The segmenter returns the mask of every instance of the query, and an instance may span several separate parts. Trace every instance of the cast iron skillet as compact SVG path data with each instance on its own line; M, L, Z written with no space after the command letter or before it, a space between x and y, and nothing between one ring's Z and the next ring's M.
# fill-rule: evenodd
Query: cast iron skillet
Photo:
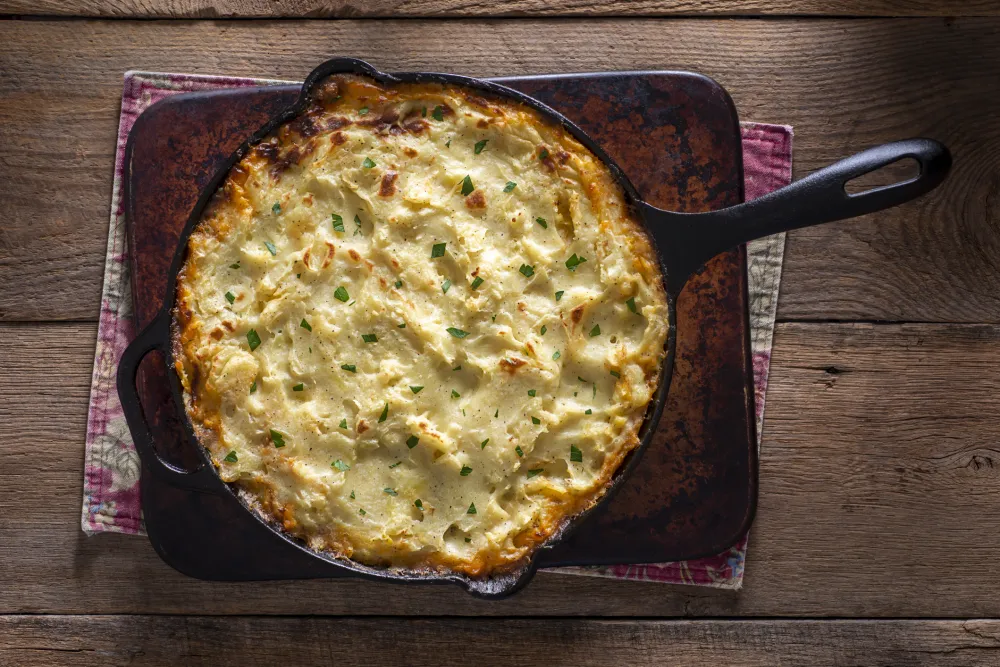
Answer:
M665 278L670 322L660 384L639 433L640 443L617 472L601 502L570 521L517 570L487 579L475 579L462 575L379 569L315 552L248 510L296 548L364 577L403 582L453 582L482 597L504 597L524 586L534 574L541 549L550 548L611 497L624 478L635 468L661 417L671 380L676 336L676 299L688 278L713 256L753 239L797 228L863 215L901 204L934 189L945 177L952 163L948 150L935 140L915 139L885 144L850 157L779 190L752 201L714 212L686 214L664 211L643 202L626 176L593 140L564 116L529 96L496 83L456 75L429 73L384 74L360 59L335 58L317 67L307 78L297 103L264 126L234 153L205 188L182 233L170 271L164 305L154 319L127 348L118 364L117 383L123 410L139 454L148 471L163 482L187 489L212 493L237 493L219 478L203 447L197 446L205 465L194 471L182 470L164 461L156 454L135 386L138 365L148 352L158 348L164 356L169 370L174 364L171 331L177 273L185 260L187 241L203 210L230 170L254 145L304 109L315 87L331 74L350 73L366 76L382 83L429 82L460 85L527 105L563 127L607 165L654 242ZM846 194L846 182L905 158L918 161L921 172L911 180L853 195ZM171 369L169 375L174 403L192 443L199 442L185 411L179 378Z

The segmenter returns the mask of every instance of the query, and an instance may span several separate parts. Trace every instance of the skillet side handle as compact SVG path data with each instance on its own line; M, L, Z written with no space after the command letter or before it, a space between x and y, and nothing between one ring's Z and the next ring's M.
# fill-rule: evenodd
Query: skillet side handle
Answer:
M139 365L148 353L157 349L164 353L169 340L169 312L162 312L127 346L119 362L116 378L118 395L136 449L147 470L160 481L175 487L204 492L217 492L217 485L211 470L206 465L192 472L178 468L162 460L154 449L153 438L146 420L135 384Z
M678 294L689 277L714 256L748 241L777 233L877 212L909 201L932 190L945 179L952 162L948 149L939 142L928 139L911 139L877 146L835 163L785 187L746 203L707 213L686 214L672 213L646 205L643 213L666 261L668 273L668 290L674 295ZM851 195L844 189L847 182L905 158L912 158L919 163L920 173L913 179Z

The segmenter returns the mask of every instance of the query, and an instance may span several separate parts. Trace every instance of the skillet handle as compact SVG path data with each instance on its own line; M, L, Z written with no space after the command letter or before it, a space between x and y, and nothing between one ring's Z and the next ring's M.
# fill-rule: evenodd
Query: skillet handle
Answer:
M135 384L139 364L148 353L156 349L165 354L169 338L170 311L163 311L127 346L119 362L116 378L119 399L138 454L150 473L160 481L175 487L204 492L217 492L218 482L212 470L205 466L190 472L176 467L162 460L154 449L153 438L143 412Z
M676 296L690 276L717 254L754 239L803 227L869 214L907 202L933 189L943 181L951 166L951 155L944 145L931 139L911 139L877 146L835 163L785 187L743 204L707 213L684 214L664 211L646 204L643 213L666 261L668 274L668 290ZM920 173L910 180L849 195L844 188L847 182L905 158L913 158L919 163Z

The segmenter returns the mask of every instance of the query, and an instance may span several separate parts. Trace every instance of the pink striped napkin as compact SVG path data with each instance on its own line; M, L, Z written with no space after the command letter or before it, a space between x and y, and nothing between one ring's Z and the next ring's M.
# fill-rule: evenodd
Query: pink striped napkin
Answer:
M144 535L139 494L140 465L116 394L115 375L118 359L134 335L122 190L124 149L128 134L139 115L158 100L183 92L289 83L275 80L160 73L127 72L125 78L117 143L108 242L86 437L82 516L82 530L90 536L104 531ZM756 396L757 433L761 432L764 401L784 247L784 234L752 242L748 247L752 340ZM697 560L665 564L553 569L559 573L701 585L733 589L741 588L747 545L747 536L723 554ZM790 183L792 127L752 123L742 124L746 198L751 199Z

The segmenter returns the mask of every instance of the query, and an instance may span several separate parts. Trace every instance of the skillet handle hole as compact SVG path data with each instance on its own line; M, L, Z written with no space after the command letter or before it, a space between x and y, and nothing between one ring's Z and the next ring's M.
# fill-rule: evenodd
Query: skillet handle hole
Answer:
M871 191L896 185L901 185L916 180L920 174L920 163L912 157L904 157L893 162L850 180L844 184L844 191L851 197L859 196Z

